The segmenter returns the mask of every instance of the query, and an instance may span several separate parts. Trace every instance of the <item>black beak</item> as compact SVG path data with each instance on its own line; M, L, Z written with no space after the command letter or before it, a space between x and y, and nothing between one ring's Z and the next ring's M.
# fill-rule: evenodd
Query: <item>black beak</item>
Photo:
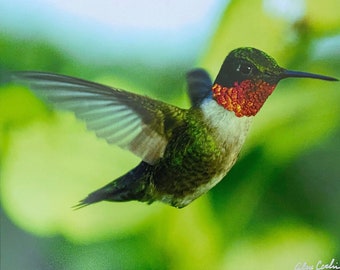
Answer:
M296 77L297 78L310 78L323 80L332 81L338 81L338 79L332 77L321 75L311 73L296 71L288 70L284 70L281 75L281 79Z

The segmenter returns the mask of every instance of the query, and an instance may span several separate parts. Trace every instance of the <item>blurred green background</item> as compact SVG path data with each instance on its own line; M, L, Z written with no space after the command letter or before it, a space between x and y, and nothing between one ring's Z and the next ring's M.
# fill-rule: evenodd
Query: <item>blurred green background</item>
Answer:
M255 120L239 161L223 181L212 190L181 211L159 203L149 206L138 202L122 203L101 203L74 212L70 207L90 192L123 174L139 162L138 158L97 138L70 114L55 111L39 101L26 89L16 86L3 84L0 89L0 165L1 233L1 269L100 269L296 269L304 263L315 267L319 260L328 264L334 257L336 265L340 266L340 83L301 79L282 81ZM340 78L340 0L314 1L310 0L200 1L189 0L181 1L150 0L134 1L94 1L14 0L0 3L0 71L13 70L42 70L80 77L151 96L182 107L190 106L185 91L185 74L189 69L199 66L207 69L214 78L228 51L241 46L251 46L264 50L286 68L324 74Z

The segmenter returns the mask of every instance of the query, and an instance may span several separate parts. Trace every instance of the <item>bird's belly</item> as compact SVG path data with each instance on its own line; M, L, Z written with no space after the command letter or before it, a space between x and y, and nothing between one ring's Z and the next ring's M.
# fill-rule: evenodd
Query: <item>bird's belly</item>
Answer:
M246 118L240 119L230 112L225 110L220 106L216 107L216 102L206 105L210 106L205 112L205 122L199 124L205 128L197 132L194 138L190 135L195 133L195 130L186 129L178 140L181 142L186 141L185 146L179 146L179 143L169 144L169 147L173 148L165 164L171 166L164 166L156 178L158 180L159 200L180 208L186 206L194 200L208 191L224 178L235 163L246 137L251 122L251 118Z
M157 187L160 196L159 200L179 208L186 206L194 200L208 191L224 178L235 163L239 154L243 142L235 142L234 144L221 147L217 153L212 150L211 152L207 151L203 154L191 156L187 156L185 161L179 166L173 166L162 169L156 178L160 180L157 183Z

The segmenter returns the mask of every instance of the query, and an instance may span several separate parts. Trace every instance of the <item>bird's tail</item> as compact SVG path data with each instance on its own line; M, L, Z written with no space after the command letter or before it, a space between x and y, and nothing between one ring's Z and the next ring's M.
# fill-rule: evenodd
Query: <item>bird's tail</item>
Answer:
M148 184L147 179L148 169L152 166L142 161L139 165L124 175L113 181L101 188L91 193L72 208L79 209L92 204L102 201L114 201L119 202L135 200L146 201L145 196L145 191Z

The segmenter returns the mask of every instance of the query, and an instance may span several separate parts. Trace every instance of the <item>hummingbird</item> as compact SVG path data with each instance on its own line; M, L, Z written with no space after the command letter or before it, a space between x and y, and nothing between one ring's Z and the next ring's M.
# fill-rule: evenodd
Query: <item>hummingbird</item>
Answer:
M142 160L137 166L122 176L93 192L78 203L75 207L79 208L102 201L122 202L135 200L150 204L157 200L177 208L183 208L212 188L224 178L236 162L254 117L259 111L280 81L287 78L311 78L337 82L336 78L304 72L288 70L280 67L274 59L262 51L255 48L243 47L231 51L226 57L214 82L204 69L195 69L187 74L188 93L192 105L188 110L138 94L73 77L43 72L26 71L12 72L11 77L13 82L26 85L40 98L62 110L72 111L77 117L85 122L88 129L94 131L99 138L103 138L110 144L115 144L137 155Z

